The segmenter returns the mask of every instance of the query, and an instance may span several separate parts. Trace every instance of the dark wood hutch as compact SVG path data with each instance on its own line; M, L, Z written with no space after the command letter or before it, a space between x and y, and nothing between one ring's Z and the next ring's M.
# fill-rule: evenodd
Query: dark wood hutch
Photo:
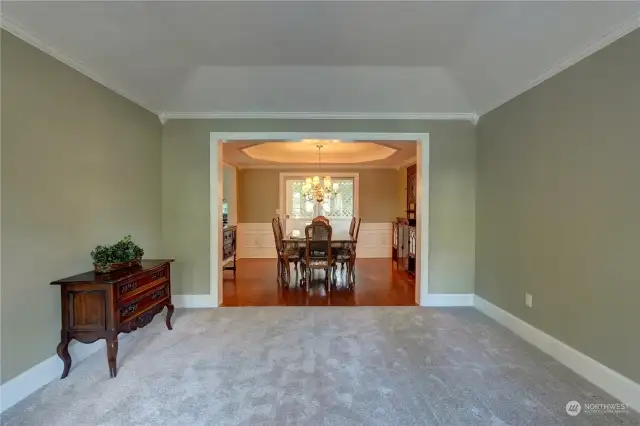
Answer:
M237 226L233 225L230 226L225 224L223 227L222 237L223 241L223 263L222 270L232 270L235 279L236 271L236 265L237 255L236 251L237 245L236 243L237 239Z
M407 167L406 209L406 217L398 217L393 224L392 249L392 260L396 262L397 269L402 269L414 276L416 271L417 232L416 227L417 201L417 167L415 164Z

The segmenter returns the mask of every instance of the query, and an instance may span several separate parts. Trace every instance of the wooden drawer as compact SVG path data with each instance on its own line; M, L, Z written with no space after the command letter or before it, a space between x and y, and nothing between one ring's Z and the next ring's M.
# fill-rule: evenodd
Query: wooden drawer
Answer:
M162 284L152 287L146 292L130 301L119 305L119 316L120 322L124 322L136 317L144 312L149 308L168 298L170 294L169 286L169 282L163 282Z
M158 284L154 282L168 277L167 271L168 271L166 266L155 270L149 271L144 274L118 284L118 300L124 300L133 297L141 292L146 290L146 288Z

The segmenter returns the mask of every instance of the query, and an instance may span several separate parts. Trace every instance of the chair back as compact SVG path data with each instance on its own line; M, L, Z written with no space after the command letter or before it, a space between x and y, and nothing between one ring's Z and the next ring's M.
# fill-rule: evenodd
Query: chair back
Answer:
M326 265L331 265L332 259L331 243L332 233L332 226L321 220L314 220L311 224L305 227L306 250L306 257L307 265L313 268L312 260L324 262L326 259Z
M355 250L357 245L358 235L359 237L359 231L361 223L362 218L358 218L356 227L355 232L352 236L353 237L355 241L352 245L352 250L356 251Z
M277 218L273 218L272 221L272 229L273 231L276 250L277 250L279 254L283 249L283 236L281 228L281 224Z
M360 218L358 218L356 227L355 232L353 236L356 241L357 241L359 234L360 227L362 219Z
M356 220L355 216L353 216L351 221L349 229L349 235L353 237L354 235L355 228L356 224Z
M327 225L331 223L330 222L329 219L323 216L318 216L314 218L312 222L321 221L327 224Z
M284 238L284 226L281 220L280 216L276 216L276 218L278 222L280 231L280 235Z

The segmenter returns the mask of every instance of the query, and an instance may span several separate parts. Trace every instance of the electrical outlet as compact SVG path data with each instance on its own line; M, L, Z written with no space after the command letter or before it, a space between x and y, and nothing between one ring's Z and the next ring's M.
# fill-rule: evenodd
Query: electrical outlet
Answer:
M276 209L276 213L274 214L279 215L280 215L280 210L278 209Z
M528 293L525 293L525 302L526 306L530 307L531 309L532 305L532 295Z

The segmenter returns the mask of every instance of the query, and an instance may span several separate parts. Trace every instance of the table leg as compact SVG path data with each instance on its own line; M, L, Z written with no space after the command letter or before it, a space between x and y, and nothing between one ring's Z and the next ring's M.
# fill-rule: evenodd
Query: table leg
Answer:
M72 362L72 360L68 350L68 348L70 341L66 333L62 331L61 335L62 339L61 340L57 347L57 354L63 362L64 364L63 372L61 378L62 380L68 376Z
M117 374L117 368L116 364L117 360L118 344L118 340L117 336L112 336L107 338L107 353L109 369L109 373L111 378L115 378Z
M174 312L174 305L172 304L167 304L167 310L166 323L166 327L170 330L172 330L171 319Z

